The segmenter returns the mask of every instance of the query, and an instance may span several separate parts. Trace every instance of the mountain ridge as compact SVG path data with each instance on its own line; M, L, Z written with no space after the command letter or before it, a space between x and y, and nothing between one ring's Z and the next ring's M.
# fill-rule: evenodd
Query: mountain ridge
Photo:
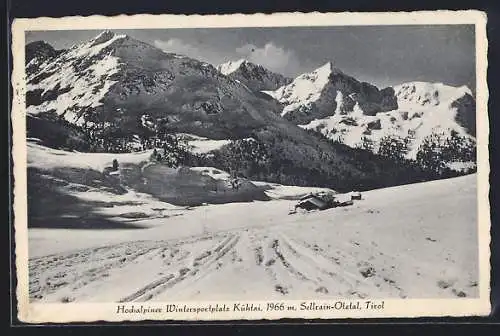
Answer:
M414 173L419 174L418 169L363 155L315 136L303 121L314 122L331 116L332 110L331 101L338 101L336 109L343 118L352 117L352 113L370 113L369 117L375 117L379 109L388 110L398 102L392 88L380 90L371 84L360 82L344 73L329 62L313 74L304 74L297 77L317 89L318 99L309 101L318 105L313 109L305 109L280 115L289 97L281 101L251 88L233 75L237 70L226 75L210 64L184 56L166 52L139 40L105 31L89 41L83 42L44 60L42 65L28 75L26 103L28 118L28 137L38 138L54 147L84 151L129 151L137 141L150 143L160 129L173 134L186 133L214 140L236 140L235 144L220 150L221 156L217 157L219 166L203 161L201 165L226 169L225 160L246 151L251 154L256 149L265 149L268 160L257 168L251 164L256 158L245 156L255 177L262 177L275 182L309 185L327 184L336 188L382 186L411 181ZM296 83L296 79L277 90L294 93L296 86L287 91L282 88ZM397 183L392 175L403 173ZM322 79L321 85L314 86L314 79ZM248 143L239 141L249 138L255 141ZM240 66L249 66L249 62L241 62ZM372 162L358 162L359 158Z
M84 151L127 151L128 145L136 138L149 141L155 136L155 129L161 127L171 133L188 133L216 140L254 138L257 144L266 148L272 160L260 173L274 181L300 181L304 185L317 184L319 180L342 184L346 187L360 183L369 185L373 176L357 166L350 154L314 137L306 131L279 116L280 105L272 99L263 99L236 80L222 74L210 64L182 56L167 53L155 47L129 37L105 32L86 42L76 45L46 62L43 68L28 77L27 90L28 136L50 142L51 146Z
M124 35L102 33L94 39L76 46L58 56L40 72L28 77L27 113L31 115L52 111L69 122L82 126L91 126L93 116L101 114L110 123L114 117L119 117L124 108L133 104L134 110L141 109L146 114L166 116L170 124L191 132L196 126L185 125L189 118L217 127L223 124L214 125L210 120L219 116L231 125L218 127L220 136L231 136L230 126L239 123L230 115L237 114L246 116L249 123L264 125L263 115L268 113L259 111L263 110L273 111L278 105L258 98L253 95L241 84L220 74L212 65L189 58L167 53L147 44ZM225 113L224 105L231 105L231 114ZM252 105L261 106L258 110ZM131 127L132 122L126 126Z
M289 84L281 87L274 91L264 91L284 105L281 115L286 119L298 124L304 124L318 118L326 117L335 111L342 114L360 107L366 114L373 114L377 112L390 110L396 108L397 104L391 88L387 88L380 90L375 86L365 82L361 82L343 72L330 61L310 72L299 75Z

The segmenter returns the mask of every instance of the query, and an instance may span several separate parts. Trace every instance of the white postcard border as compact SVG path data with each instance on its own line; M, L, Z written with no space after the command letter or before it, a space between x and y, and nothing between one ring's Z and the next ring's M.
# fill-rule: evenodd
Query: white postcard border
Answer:
M209 15L122 15L111 17L100 16L53 18L15 19L12 25L12 45L13 67L12 75L13 97L11 116L13 132L14 190L14 208L17 281L18 318L24 322L33 323L54 322L58 323L73 322L161 320L241 320L295 318L319 319L334 318L415 317L434 316L471 316L486 315L490 313L490 218L489 193L489 154L488 150L489 130L488 119L487 57L486 14L479 11L438 11L375 13L296 13ZM475 24L476 34L476 68L477 90L476 98L477 118L478 199L479 293L479 298L371 300L380 305L383 301L383 309L351 309L341 308L367 304L365 300L296 300L239 302L195 302L105 303L93 304L81 303L45 304L29 302L28 275L27 182L26 174L27 164L25 104L25 32L34 30L135 29L258 27L394 25L431 25L436 24ZM167 305L189 306L200 312L168 312ZM301 309L303 304L339 306L331 309ZM236 310L234 304L243 304L239 307L261 307L262 310ZM283 309L267 311L268 303L283 305ZM144 312L149 308L162 308L162 313ZM208 308L229 307L229 311L212 311ZM124 305L123 313L117 312ZM132 312L126 313L129 308Z

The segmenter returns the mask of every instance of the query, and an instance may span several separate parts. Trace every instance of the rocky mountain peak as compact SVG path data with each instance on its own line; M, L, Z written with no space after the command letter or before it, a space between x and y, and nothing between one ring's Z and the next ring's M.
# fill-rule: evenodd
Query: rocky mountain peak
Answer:
M117 37L117 34L109 30L105 30L99 34L91 40L91 46L93 46L104 43L111 40L112 39ZM126 36L124 35L120 35L124 37Z
M228 75L239 69L242 65L248 62L246 59L238 59L240 60L233 61L229 61L225 63L221 64L217 66L217 70L221 72L222 74L227 75Z
M386 90L380 90L376 87L367 83L363 83L344 73L330 61L309 73L301 74L290 83L274 91L264 91L269 95L277 100L284 106L281 115L285 118L298 124L306 124L315 119L338 113L344 114L355 111L372 114L397 108L396 98Z
M313 71L313 73L332 73L333 69L335 68L332 61L329 61L327 62Z
M434 83L418 81L410 82L394 86L394 90L398 100L398 104L401 106L409 105L426 106L435 106L443 104L450 104L454 101L466 95L472 96L472 91L467 86L455 87L443 84L444 83Z
M217 66L217 70L221 73L245 85L250 91L259 92L263 90L274 90L281 86L290 83L291 79L270 70L259 64L253 63L245 59L238 59L240 60L227 62Z
M38 71L42 65L50 61L55 58L65 50L57 50L48 43L44 41L33 41L35 42L28 43L25 48L25 54L26 74L29 76Z
M26 49L25 56L26 64L30 62L33 58L37 57L40 60L45 60L57 56L59 52L52 46L48 43L44 41L34 41L26 45Z

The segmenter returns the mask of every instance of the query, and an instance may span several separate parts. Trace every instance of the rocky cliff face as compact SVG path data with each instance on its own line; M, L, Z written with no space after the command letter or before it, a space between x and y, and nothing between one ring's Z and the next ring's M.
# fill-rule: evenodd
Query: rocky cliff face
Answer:
M40 70L41 65L56 57L64 51L62 50L56 50L49 44L43 41L35 41L26 45L25 52L25 56L26 72L28 76Z

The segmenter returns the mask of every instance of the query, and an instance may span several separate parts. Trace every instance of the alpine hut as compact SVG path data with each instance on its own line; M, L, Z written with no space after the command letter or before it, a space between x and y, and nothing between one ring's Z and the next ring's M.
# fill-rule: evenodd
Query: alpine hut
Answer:
M311 194L310 195L304 196L295 206L295 208L300 208L304 209L308 211L313 210L317 210L315 209L322 210L327 209L329 206L328 202L327 202L322 198L317 195Z

